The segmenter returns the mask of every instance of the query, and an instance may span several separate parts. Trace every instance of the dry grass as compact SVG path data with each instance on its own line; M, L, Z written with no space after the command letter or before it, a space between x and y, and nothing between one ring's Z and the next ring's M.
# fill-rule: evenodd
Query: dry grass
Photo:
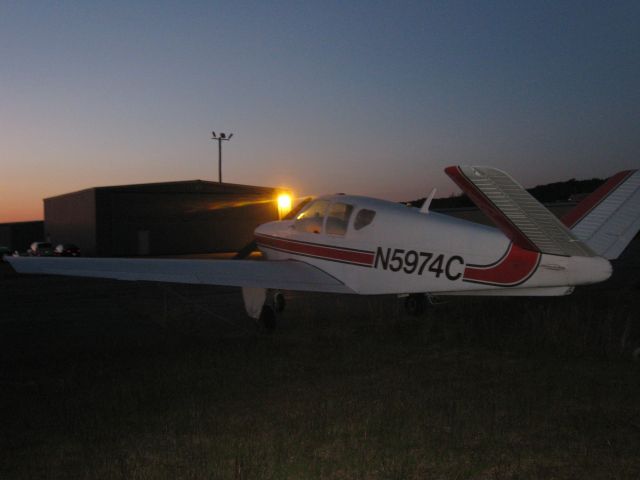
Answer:
M3 269L3 316L0 322L0 478L263 479L329 478L394 479L638 478L640 474L640 365L630 360L629 352L640 344L639 308L634 289L591 289L576 296L557 299L461 299L438 306L423 319L407 319L394 298L337 297L321 295L287 295L289 304L276 334L265 335L243 316L239 292L233 289L182 287L163 288L158 285L14 276Z

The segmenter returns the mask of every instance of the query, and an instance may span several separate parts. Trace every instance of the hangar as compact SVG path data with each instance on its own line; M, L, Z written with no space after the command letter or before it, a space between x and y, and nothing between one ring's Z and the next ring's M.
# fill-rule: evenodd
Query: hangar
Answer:
M44 241L44 226L43 221L28 221L24 222L4 223L0 224L0 246L4 246L12 250L26 251L30 244L34 241Z
M55 243L76 243L86 255L109 256L164 255L237 251L252 240L255 227L262 223L278 219L277 195L283 191L275 188L192 180L185 181L118 186L96 187L44 199L45 236Z

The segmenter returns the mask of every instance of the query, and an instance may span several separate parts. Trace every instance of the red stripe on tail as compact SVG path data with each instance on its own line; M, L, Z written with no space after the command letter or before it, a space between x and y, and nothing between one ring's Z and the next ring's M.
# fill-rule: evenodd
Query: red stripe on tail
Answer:
M637 170L629 170L619 172L611 177L602 185L583 200L572 210L560 219L570 229L576 225L595 208L632 175Z

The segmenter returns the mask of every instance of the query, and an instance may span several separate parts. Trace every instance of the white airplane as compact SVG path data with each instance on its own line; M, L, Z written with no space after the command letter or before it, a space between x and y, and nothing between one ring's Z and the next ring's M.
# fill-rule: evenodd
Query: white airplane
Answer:
M474 202L497 225L498 229L428 211L434 191L420 209L378 199L340 194L321 197L309 202L293 219L266 223L255 229L255 238L265 260L221 260L5 257L19 273L37 273L149 281L238 286L242 287L246 310L251 317L264 320L266 327L275 327L275 312L284 307L280 290L325 292L368 295L393 294L406 297L405 303L410 313L420 313L427 295L553 296L570 294L576 286L604 281L613 273L609 260L617 258L640 229L640 172L636 170L620 172L612 177L560 221L506 173L490 167L447 167L446 172Z

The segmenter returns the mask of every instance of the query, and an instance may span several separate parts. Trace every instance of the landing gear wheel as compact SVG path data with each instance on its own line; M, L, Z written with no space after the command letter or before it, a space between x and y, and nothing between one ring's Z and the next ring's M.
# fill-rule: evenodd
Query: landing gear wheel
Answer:
M262 308L260 316L260 320L266 330L270 333L274 331L277 324L276 315L274 310L271 306L265 305Z
M280 313L284 311L286 304L285 298L282 292L277 291L273 295L273 306L274 310L276 313Z
M410 294L405 299L405 306L406 312L410 315L415 317L420 316L425 313L426 307L426 296L422 294Z

